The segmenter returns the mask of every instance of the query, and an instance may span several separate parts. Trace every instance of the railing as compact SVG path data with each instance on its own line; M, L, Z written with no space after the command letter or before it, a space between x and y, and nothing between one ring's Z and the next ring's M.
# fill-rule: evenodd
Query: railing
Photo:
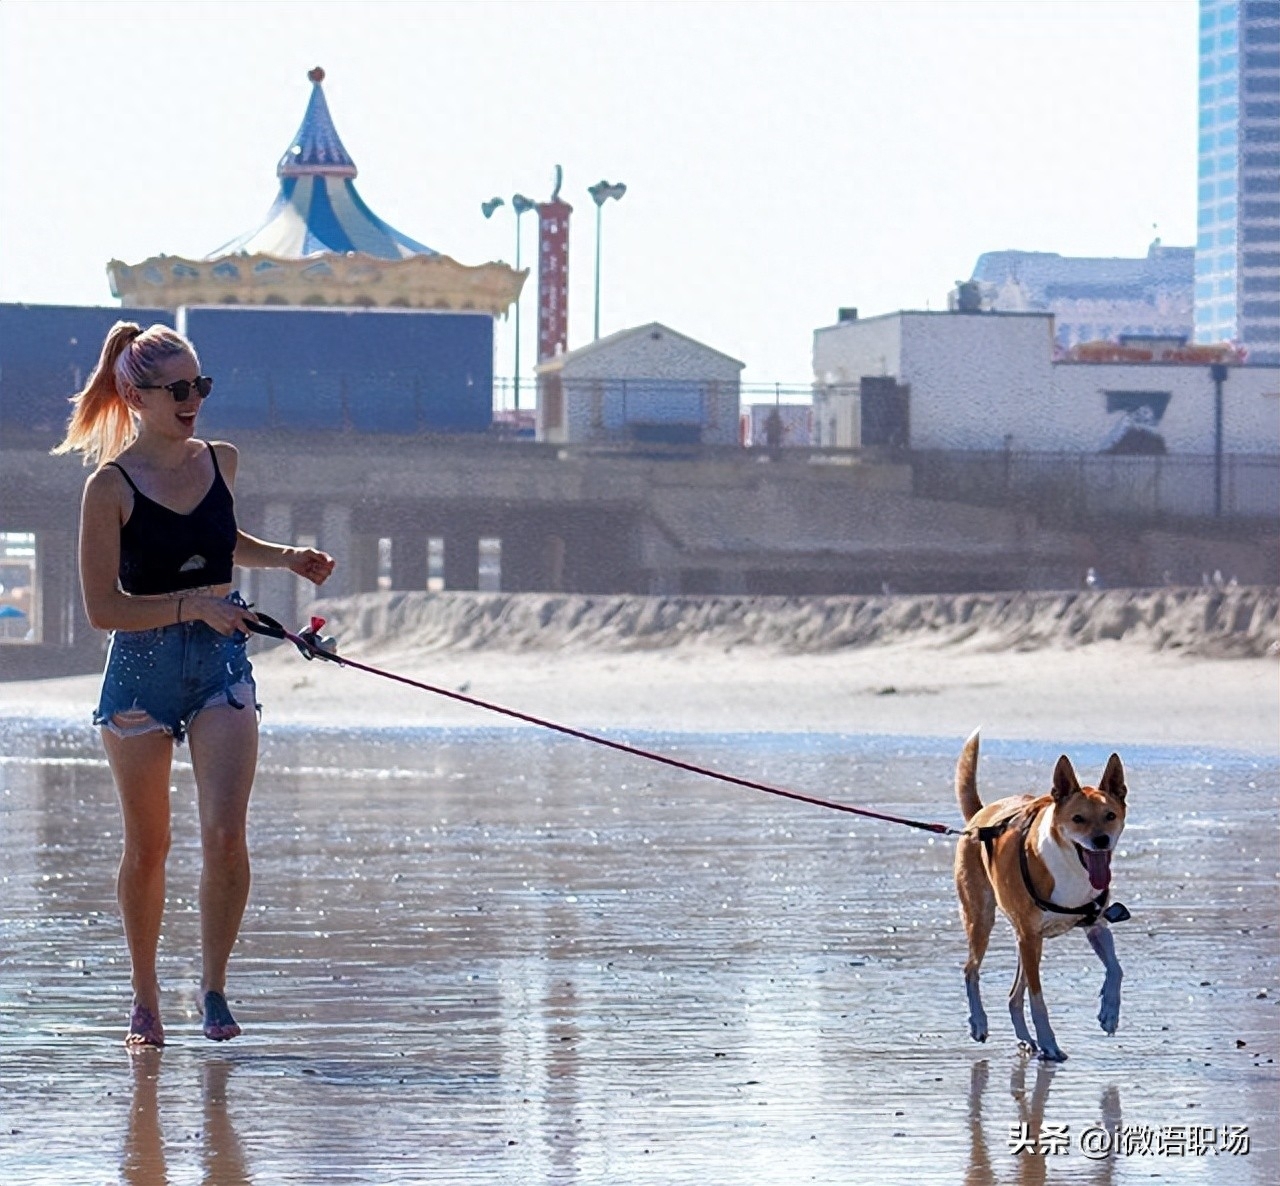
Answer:
M1215 518L1216 490L1220 483L1222 520L1268 521L1280 526L1280 456L1258 454L1229 454L1218 463L1213 455L1170 455L1138 456L1045 452L912 451L903 456L912 466L914 492L921 497L1031 509L1047 521L1079 520L1097 516L1125 516L1159 520Z

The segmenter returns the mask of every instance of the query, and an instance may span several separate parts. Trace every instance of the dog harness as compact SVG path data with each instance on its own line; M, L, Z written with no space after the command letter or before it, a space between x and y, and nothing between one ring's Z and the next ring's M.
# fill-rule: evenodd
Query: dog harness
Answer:
M1034 902L1041 909L1052 913L1078 916L1077 926L1089 927L1095 924L1100 917L1111 923L1125 921L1131 917L1130 912L1119 901L1108 906L1109 889L1105 889L1089 903L1079 907L1064 907L1042 898L1036 891L1031 879L1027 854L1027 843L1032 826L1041 809L1024 813L1019 830L1019 861L1024 886ZM1005 833L1017 817L1016 813L995 824L979 827L974 834L984 845L989 870L994 859L994 841Z

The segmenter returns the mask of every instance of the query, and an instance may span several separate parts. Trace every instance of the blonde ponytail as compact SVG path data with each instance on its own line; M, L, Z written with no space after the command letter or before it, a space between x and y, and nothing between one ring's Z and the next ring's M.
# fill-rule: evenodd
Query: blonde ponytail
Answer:
M144 331L137 323L118 321L108 331L99 359L84 388L71 399L73 409L64 440L51 451L55 454L82 452L86 465L98 465L116 457L136 438L137 428L133 413L123 398L123 385L143 386L151 382L160 364L167 358L180 353L196 354L193 347L182 335L166 326L155 324Z

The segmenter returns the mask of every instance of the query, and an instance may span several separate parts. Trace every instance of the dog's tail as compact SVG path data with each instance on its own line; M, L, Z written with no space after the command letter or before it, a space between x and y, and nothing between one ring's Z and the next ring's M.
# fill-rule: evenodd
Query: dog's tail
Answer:
M978 794L976 776L979 753L979 730L975 730L965 742L956 766L955 781L956 796L963 816L966 821L973 817L983 806Z

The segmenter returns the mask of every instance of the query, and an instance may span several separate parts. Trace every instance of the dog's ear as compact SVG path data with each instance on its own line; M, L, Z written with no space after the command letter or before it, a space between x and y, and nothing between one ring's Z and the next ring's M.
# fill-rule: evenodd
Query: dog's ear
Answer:
M1061 755L1054 769L1052 796L1055 803L1062 803L1073 794L1080 792L1080 785L1071 763L1066 755Z
M1127 791L1124 772L1121 760L1117 753L1112 753L1108 761L1098 788L1101 792L1122 802L1125 801Z

